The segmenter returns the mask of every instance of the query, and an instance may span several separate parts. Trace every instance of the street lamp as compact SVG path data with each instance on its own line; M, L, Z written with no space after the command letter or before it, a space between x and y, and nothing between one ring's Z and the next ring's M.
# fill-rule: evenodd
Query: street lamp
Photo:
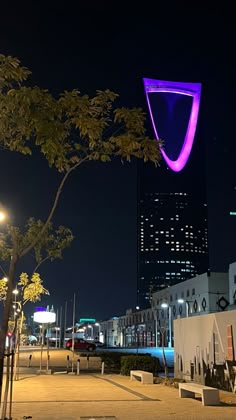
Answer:
M0 222L2 222L6 219L6 215L5 212L4 212L0 210Z
M168 347L171 348L172 346L172 311L171 306L167 303L162 303L161 306L162 308L167 309L168 307L168 328L169 332L168 337Z
M176 301L181 304L185 303L186 305L186 316L188 319L189 315L189 306L190 302L194 302L193 301L185 300L181 298Z
M14 321L16 317L17 312L16 314L16 303L17 305L16 296L18 295L19 291L17 289L17 288L15 289L11 292L15 295L13 307L14 309Z

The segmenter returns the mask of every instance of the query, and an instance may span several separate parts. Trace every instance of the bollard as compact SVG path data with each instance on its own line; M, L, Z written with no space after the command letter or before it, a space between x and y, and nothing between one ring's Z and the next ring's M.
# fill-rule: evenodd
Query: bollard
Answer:
M67 355L67 370L69 370L69 355Z
M80 373L80 359L78 359L77 362L77 375L81 374Z
M87 369L89 369L89 354L87 357Z
M48 353L47 358L47 364L46 369L48 373L49 367L50 356Z
M101 373L103 376L104 372L104 362L102 362Z
M32 355L29 356L29 360L28 367L32 366L31 365L31 363Z

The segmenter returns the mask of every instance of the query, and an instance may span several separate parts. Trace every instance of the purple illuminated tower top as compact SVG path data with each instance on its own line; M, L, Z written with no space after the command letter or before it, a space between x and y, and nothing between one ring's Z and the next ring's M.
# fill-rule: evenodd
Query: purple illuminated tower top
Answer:
M190 155L194 139L198 118L199 109L201 92L201 83L194 83L174 82L151 79L144 78L144 86L146 94L147 101L152 122L156 138L159 139L158 133L154 119L153 114L150 103L149 94L154 93L162 92L167 93L190 96L193 98L191 111L188 124L186 133L182 147L178 157L176 160L171 160L167 155L163 148L161 148L161 153L169 168L176 172L178 172L182 170L186 164Z

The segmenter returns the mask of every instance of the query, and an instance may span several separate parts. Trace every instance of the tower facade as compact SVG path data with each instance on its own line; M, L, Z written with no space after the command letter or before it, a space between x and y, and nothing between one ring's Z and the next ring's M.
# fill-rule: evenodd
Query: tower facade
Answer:
M197 122L200 98L200 84L177 84L173 82L155 81L148 79L144 79L151 120L156 138L164 139L166 145L162 149L163 160L157 169L150 164L139 163L138 176L138 272L137 298L138 304L141 308L150 307L152 293L167 287L191 278L208 271L208 232L205 173L205 157L203 148L200 142L193 144ZM179 139L184 138L183 145ZM201 160L201 169L199 172L199 164ZM154 98L153 94L159 95ZM181 92L183 87L185 93Z

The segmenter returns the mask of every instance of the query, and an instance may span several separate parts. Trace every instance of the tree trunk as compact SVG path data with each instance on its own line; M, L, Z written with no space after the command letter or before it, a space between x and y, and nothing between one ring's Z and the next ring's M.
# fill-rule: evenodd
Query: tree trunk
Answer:
M13 254L10 261L9 271L8 278L8 283L7 294L3 312L3 316L0 333L0 402L1 404L2 391L3 381L4 359L6 339L8 330L8 323L12 307L12 295L14 284L15 270L17 259L16 255Z

